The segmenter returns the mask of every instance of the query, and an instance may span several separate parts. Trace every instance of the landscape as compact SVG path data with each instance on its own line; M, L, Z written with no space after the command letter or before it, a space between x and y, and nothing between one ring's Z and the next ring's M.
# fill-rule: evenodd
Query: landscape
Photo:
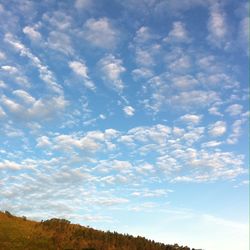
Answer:
M27 217L16 217L6 210L4 213L0 211L0 249L7 250L41 250L39 249L53 250L57 249L64 250L138 250L192 250L188 247L178 246L178 244L168 245L151 241L139 236L135 237L128 235L123 235L116 232L105 232L96 230L88 227L84 227L76 224L70 224L70 221L63 219L53 218L49 220L38 222L27 220Z
M249 0L10 0L0 0L0 212L0 250L18 249L93 250L193 249L212 250L249 250L249 114L250 97L249 88Z

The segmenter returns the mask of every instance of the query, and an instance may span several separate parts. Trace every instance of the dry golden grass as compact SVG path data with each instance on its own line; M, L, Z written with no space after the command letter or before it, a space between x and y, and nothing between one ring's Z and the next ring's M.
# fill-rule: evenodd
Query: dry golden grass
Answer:
M174 246L157 243L148 240L142 237L133 237L129 235L124 235L116 233L105 232L74 224L70 224L69 221L62 219L53 219L43 222L37 222L14 216L7 212L4 213L0 212L0 250L176 250L180 249L187 250L191 248L185 247L181 247L176 244Z

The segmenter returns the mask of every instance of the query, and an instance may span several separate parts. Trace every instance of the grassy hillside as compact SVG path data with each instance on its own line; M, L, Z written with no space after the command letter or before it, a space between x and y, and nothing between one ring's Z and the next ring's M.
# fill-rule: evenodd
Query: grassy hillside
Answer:
M24 217L17 217L12 215L8 212L4 213L0 212L0 250L41 250L39 249L47 250L102 250L180 250L178 249L186 250L190 250L190 248L176 245L167 245L148 240L142 237L135 237L128 235L124 235L113 232L105 232L74 224L72 224L68 221L64 219L53 219L41 222L37 222L28 220Z

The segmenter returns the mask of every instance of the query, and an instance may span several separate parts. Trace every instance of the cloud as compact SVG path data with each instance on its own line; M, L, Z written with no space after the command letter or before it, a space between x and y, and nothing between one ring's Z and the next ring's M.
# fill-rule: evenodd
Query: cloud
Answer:
M0 163L0 169L7 169L18 170L22 169L22 166L21 165L16 163L17 162L7 161L9 160L5 160L1 162Z
M134 40L137 44L140 44L145 43L153 40L156 40L154 39L158 37L152 33L149 27L143 26L139 28L136 32L136 34Z
M220 88L229 89L233 88L235 89L239 88L240 85L238 81L235 80L228 74L221 72L218 73L210 72L210 74L199 74L198 78L205 86L209 86L211 88ZM212 69L211 67L210 70Z
M209 113L213 115L219 116L223 116L222 113L221 114L218 110L218 107L214 106L212 106L212 107L208 109Z
M181 72L185 72L190 69L191 65L192 66L190 58L188 55L181 55L178 57L173 61L169 62L168 66L171 71L180 73ZM190 86L195 86L193 85L197 83L198 82L192 82L192 85Z
M11 112L16 113L21 113L22 110L22 106L14 101L10 99L5 96L2 96L1 99L2 104Z
M218 141L209 141L205 143L202 143L202 147L206 148L206 147L210 148L208 147L216 147L222 144L222 142Z
M52 149L54 150L58 150L67 151L71 152L75 150L81 150L83 151L95 153L99 150L109 148L111 143L112 138L118 137L117 136L117 131L112 129L108 129L104 131L106 132L96 131L90 131L87 133L83 135L79 136L72 134L61 134L56 136L50 140L52 143Z
M151 50L141 49L142 48L137 48L136 51L136 60L137 64L144 66L153 66L155 63L153 56L153 54Z
M49 34L47 41L47 43L48 47L52 49L60 52L67 55L73 55L74 53L74 49L73 49L71 40L70 36L60 31L51 31Z
M25 26L23 29L23 33L28 36L31 40L36 42L41 40L42 37L40 33L33 27L29 26Z
M111 197L109 198L100 198L94 201L94 203L99 204L97 205L107 206L111 206L123 204L128 203L129 201L128 199L115 197Z
M163 39L163 41L168 43L172 43L174 44L178 42L182 42L186 43L190 42L190 37L189 39L188 33L185 27L185 24L179 21L175 22L174 22L172 26L172 30L169 33L167 37Z
M124 113L128 116L133 116L135 112L135 109L133 107L129 106L125 106L123 109Z
M190 123L196 124L200 123L201 119L202 119L202 115L195 115L191 114L187 114L183 116L182 115L180 119L183 121Z
M193 91L188 91L180 92L182 93L176 95L171 98L171 103L175 105L176 107L181 108L188 108L196 106L198 103L200 108L201 107L208 106L217 101L220 100L219 96L216 92L212 91L196 90L191 90Z
M179 89L183 90L187 89L191 89L198 85L198 81L195 78L190 75L184 75L186 76L181 76L173 77L172 80L173 86Z
M5 179L6 184L0 191L2 208L5 201L15 211L37 211L37 209L45 211L44 200L50 207L50 213L56 215L66 213L70 217L76 207L83 206L86 215L88 209L95 210L103 206L112 208L119 208L132 202L126 197L133 196L151 200L167 196L170 191L161 185L162 181L175 182L206 182L224 179L232 179L245 173L244 167L244 156L217 150L220 146L218 142L214 152L212 144L216 144L216 140L207 142L204 136L204 128L184 125L182 129L161 124L151 126L135 127L127 131L118 131L110 128L103 131L93 130L85 133L77 132L70 134L49 133L49 135L38 136L36 140L37 151L46 151L44 155L37 156L32 159L3 161L0 165L3 170L11 166L17 169L29 166L28 170L35 169L36 171L21 172L15 177L15 181L19 185L12 185L10 179ZM157 183L157 189L150 190L146 188L148 184ZM120 193L120 189L110 188L110 185L120 186L124 185L123 194ZM194 143L201 146L201 151L191 147ZM116 145L107 151L108 143ZM71 204L66 208L59 204ZM12 204L8 203L9 197L12 197ZM89 153L96 153L93 159ZM97 184L101 186L101 190L96 188ZM46 218L46 214L38 213ZM105 161L100 156L105 155Z
M247 55L249 55L249 51L248 47L249 43L249 24L250 20L248 16L242 19L239 25L238 43L242 46L239 46L244 49Z
M2 67L1 65L1 70L8 72L10 74L14 74L18 73L18 69L14 66L7 65L3 65Z
M0 119L6 116L6 114L4 110L3 110L1 106L0 107Z
M40 148L51 146L52 144L47 136L42 136L38 138L37 138L36 142L37 141L36 147L42 147Z
M149 78L153 76L153 72L149 69L145 68L139 68L135 69L132 71L133 79L136 81L141 79L145 79Z
M84 82L85 87L91 89L91 90L95 90L95 86L93 82L90 79L88 75L88 69L85 63L84 62L76 61L72 61L68 63L69 67L72 69L74 73L82 77L82 78Z
M243 120L237 120L233 122L232 127L232 131L229 136L227 140L227 143L230 144L236 144L238 142L240 135L241 137L242 131L242 125L243 125L245 121Z
M23 101L26 104L31 104L31 105L35 103L36 99L30 95L30 94L23 90L19 90L21 89L13 91L13 94L20 98L22 102Z
M202 88L198 81L193 76L188 74L184 75L178 72L168 73L167 72L157 75L151 78L144 84L142 89L144 93L144 96L148 96L141 102L147 110L152 112L157 113L161 111L165 108L171 106L171 111L174 107L174 110L189 110L196 111L203 108L212 106L221 101L220 94L221 92Z
M85 39L92 45L102 48L111 49L115 48L116 45L118 40L118 32L113 26L108 18L104 17L103 18L97 19L91 18L86 21L84 25L84 30L83 35L84 33L84 39Z
M121 78L121 74L126 71L125 67L124 67L121 59L118 59L114 56L110 54L103 58L98 62L98 64L100 67L101 71L103 74L102 79L103 77L103 80L108 82L110 87L114 89L119 92L120 92L123 90L124 86L124 84Z
M157 197L162 197L167 196L168 193L172 191L172 190L159 189L151 190L146 190L148 189L141 191L136 191L130 194L133 196L138 197L152 198L153 196L154 198Z
M232 104L234 105L230 105L226 110L226 112L227 112L232 116L236 116L241 114L243 110L243 106L238 104Z
M78 10L84 10L89 9L89 8L92 4L91 0L76 0L75 3L75 8Z
M222 121L218 121L213 124L209 125L208 129L210 130L208 131L210 135L214 137L221 136L225 133L227 129L226 122Z
M28 163L30 162L25 161L20 164L13 161L6 160L2 160L4 161L0 162L0 170L2 169L19 170L31 168L35 167L31 164Z
M155 171L155 169L153 165L146 162L137 166L136 171L137 172L144 175L150 174L150 175L154 173Z
M61 11L54 11L52 12L46 12L42 17L44 21L45 21L51 26L52 30L59 31L64 32L62 31L67 31L71 28L73 20L71 16L67 15L65 12Z
M48 99L39 99L35 102L33 106L27 110L29 115L34 118L36 117L40 119L42 118L46 119L50 119L56 116L62 112L69 103L63 96L58 96Z
M51 119L57 117L65 108L68 104L68 101L65 100L63 96L58 96L52 97L48 99L36 99L26 92L22 90L17 90L12 93L20 99L21 103L17 102L17 100L13 100L5 96L0 99L2 103L9 111L11 115L21 121L25 121L37 119L41 121Z
M173 181L177 181L200 182L204 182L212 180L225 179L232 179L241 174L246 173L246 170L242 168L243 162L243 156L236 157L233 153L227 152L207 152L202 150L190 156L184 154L184 157L186 157L187 164L195 170L189 176L185 175L173 179Z
M6 56L4 52L0 51L0 60L5 60L6 58Z
M32 63L39 71L39 75L42 80L47 83L50 88L57 93L62 94L62 87L57 83L53 74L48 68L47 66L43 64L39 58L31 53L29 49L25 47L25 45L21 43L21 42L14 38L12 34L8 33L7 33L4 38L5 41L11 45L19 52L21 56L24 56L30 59Z
M225 13L221 10L221 8L218 3L216 3L212 5L210 9L210 13L208 22L207 26L208 28L209 34L207 38L210 42L216 46L221 47L226 41L227 34L228 30Z
M149 28L147 27L142 26L141 28L137 30L135 36L133 40L134 43L131 43L130 48L134 50L135 54L135 60L137 64L141 67L145 68L147 67L148 68L156 65L156 57L160 52L162 48L161 46L158 42L158 35L153 34ZM159 57L157 59L159 62Z

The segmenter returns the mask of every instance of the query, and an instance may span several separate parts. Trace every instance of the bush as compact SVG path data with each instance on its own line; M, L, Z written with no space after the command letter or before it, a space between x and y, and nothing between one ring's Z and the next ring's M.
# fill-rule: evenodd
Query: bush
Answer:
M5 211L5 214L9 217L13 217L13 216L9 211Z

